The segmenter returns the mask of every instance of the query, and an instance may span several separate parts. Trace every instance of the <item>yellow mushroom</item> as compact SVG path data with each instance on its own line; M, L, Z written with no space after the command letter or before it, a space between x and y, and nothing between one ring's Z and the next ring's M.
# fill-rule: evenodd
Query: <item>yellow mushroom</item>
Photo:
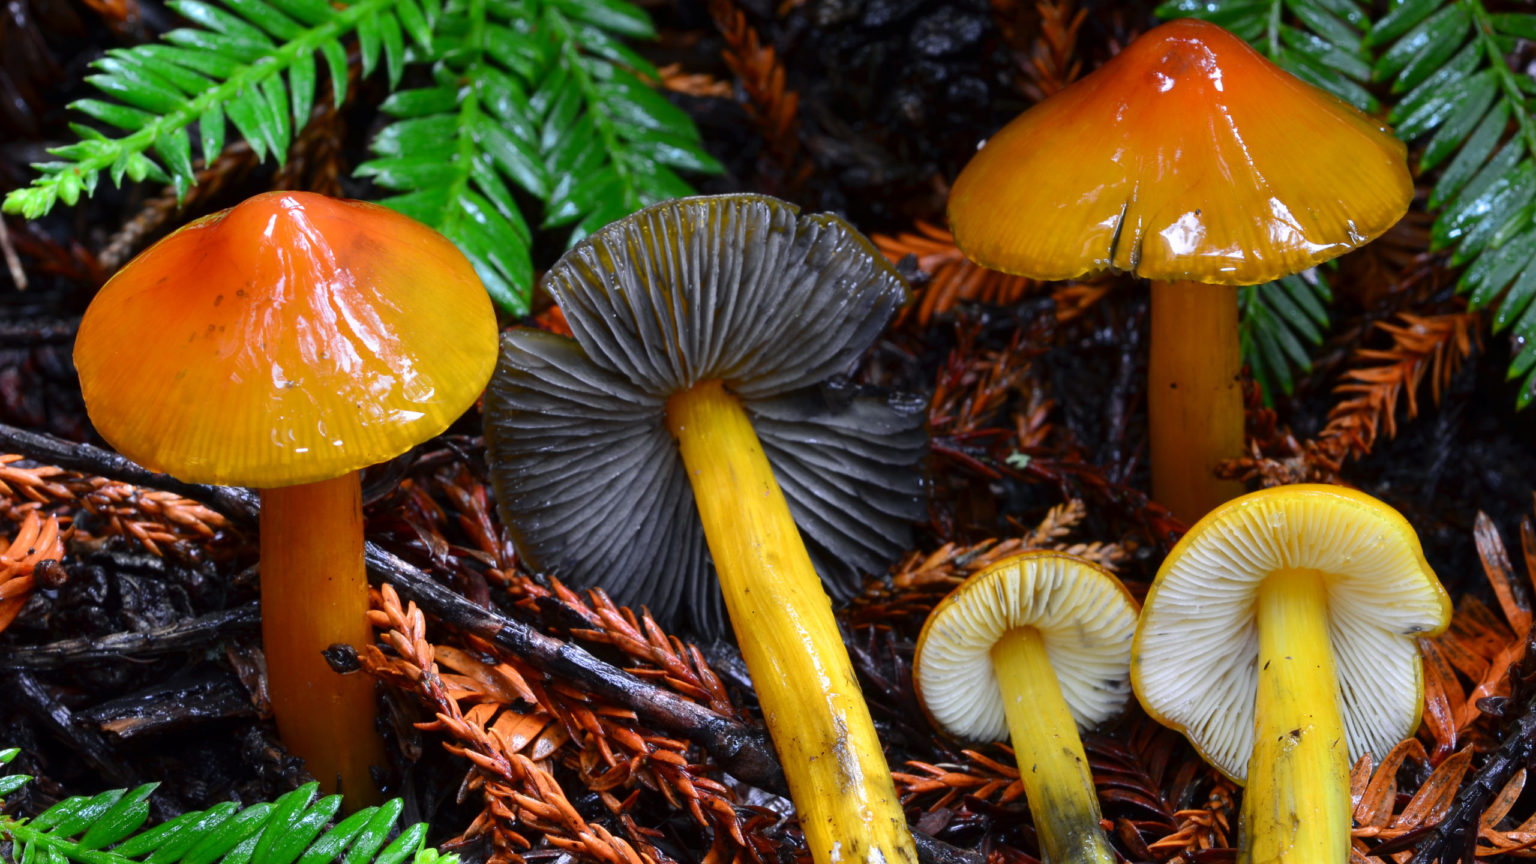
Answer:
M1246 788L1239 834L1239 862L1341 864L1349 860L1351 813L1348 777L1350 763L1364 753L1383 754L1417 727L1423 707L1422 671L1416 638L1441 632L1450 621L1450 601L1425 560L1414 529L1398 512L1368 495L1338 486L1297 485L1276 487L1237 498L1209 513L1171 550L1149 592L1134 642L1131 677L1137 696L1151 717L1182 732L1211 764Z
M544 280L571 325L575 340L525 329L508 332L486 399L486 433L498 503L524 559L579 584L603 586L623 602L647 604L664 619L683 613L702 629L713 629L722 595L815 861L913 864L916 852L883 753L822 583L845 595L856 587L858 572L880 572L906 545L911 521L923 514L915 464L923 454L922 414L824 385L866 349L907 294L899 276L864 237L834 215L801 216L794 206L759 195L687 198L660 204L597 231L558 261Z
M1079 732L1117 715L1129 697L1128 667L1138 605L1114 576L1085 560L1055 552L1029 552L999 561L966 580L932 611L919 638L914 661L914 679L924 708L939 728L958 737L975 740L1011 740L1044 859L1052 864L1114 864L1117 860L1099 823L1101 813Z

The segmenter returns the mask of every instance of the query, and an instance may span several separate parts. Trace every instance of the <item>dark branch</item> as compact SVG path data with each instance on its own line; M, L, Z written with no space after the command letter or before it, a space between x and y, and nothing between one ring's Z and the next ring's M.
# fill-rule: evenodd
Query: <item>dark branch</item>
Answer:
M1536 697L1526 704L1525 711L1506 731L1502 744L1487 760L1479 771L1461 787L1444 817L1434 826L1380 846L1370 852L1373 857L1384 857L1391 852L1414 846L1416 851L1408 864L1429 864L1458 861L1472 862L1479 824L1489 803L1508 782L1517 770L1530 764L1536 742Z
M477 606L433 581L427 574L370 542L365 549L370 581L376 584L390 583L402 598L414 602L427 614L455 628L484 638L549 676L576 683L593 694L634 711L639 718L661 730L684 737L706 750L724 770L740 780L781 795L787 794L781 766L777 762L770 740L764 730L729 719L602 661L581 648L546 635L521 622ZM921 864L981 864L982 857L914 831Z
M82 637L33 646L10 646L0 657L0 668L52 669L66 667L80 662L106 660L130 661L188 649L199 648L231 631L256 629L260 621L258 604L254 602L242 606L199 616L164 627L140 632L121 632L98 637Z
M17 671L0 678L9 703L32 715L61 740L67 742L74 756L102 776L107 783L125 787L138 785L142 781L113 750L103 735L90 725L78 722L74 713L51 693L45 685L30 673Z
M251 524L257 521L260 506L253 491L237 487L212 486L186 483L168 475L150 471L123 456L104 449L0 424L0 452L19 454L34 461L90 475L117 480L139 486L167 491L201 503L238 522Z
M414 601L427 614L459 630L482 637L550 676L577 684L600 697L633 710L644 721L665 732L680 735L706 749L727 771L747 783L776 791L785 789L781 767L774 758L770 740L762 730L731 720L674 693L645 682L597 658L581 648L546 635L528 625L475 605L432 580L427 574L370 542L365 551L370 582L392 584L403 599Z

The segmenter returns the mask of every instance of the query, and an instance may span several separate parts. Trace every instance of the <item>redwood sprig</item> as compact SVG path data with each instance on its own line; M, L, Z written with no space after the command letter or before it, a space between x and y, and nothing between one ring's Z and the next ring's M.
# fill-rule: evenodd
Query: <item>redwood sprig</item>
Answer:
M1394 320L1376 322L1375 329L1391 338L1387 348L1357 348L1352 356L1352 364L1333 391L1340 398L1329 412L1327 423L1314 439L1299 442L1287 432L1252 442L1252 455L1223 463L1218 472L1223 476L1245 480L1258 478L1267 486L1304 482L1338 482L1345 463L1369 455L1381 439L1396 436L1400 404L1407 419L1419 416L1420 390L1427 380L1431 400L1437 406L1454 376L1480 346L1478 312L1464 312L1424 315L1402 312Z
M1396 416L1400 399L1406 401L1406 416L1411 419L1419 414L1418 390L1427 376L1433 401L1437 406L1451 379L1479 344L1477 313L1455 312L1428 316L1400 313L1397 321L1378 322L1377 328L1391 337L1390 349L1358 349L1355 353L1356 366L1347 371L1334 393L1344 398L1330 411L1327 423L1317 439L1318 454L1337 467L1346 459L1368 455L1382 432L1389 438L1396 436Z
M40 517L36 509L28 510L16 534L8 542L0 535L0 631L4 631L15 619L25 605L29 595L36 583L39 571L49 562L56 564L63 557L65 540L69 532L68 527L61 529L57 516Z
M690 743L647 730L632 711L607 703L569 683L547 678L518 659L472 637L463 637L468 649L426 640L424 615L412 604L404 609L392 587L384 585L370 614L391 652L370 645L361 656L365 670L424 701L437 719L418 728L443 735L445 749L469 759L475 765L463 788L482 795L485 807L460 840L486 837L499 861L517 861L540 835L547 842L573 854L615 864L651 864L668 860L653 844L659 835L633 814L642 797L686 813L708 836L709 855L716 860L761 861L774 847L760 832L769 825L741 807L729 789L711 775L717 768L699 760ZM578 615L589 616L595 627L577 632L655 662L629 670L704 704L732 709L724 689L697 651L665 635L649 617L638 618L600 595L585 601L561 585L542 597L556 599ZM570 804L552 770L557 763L603 802L615 828L581 816Z
M0 454L0 519L23 521L36 509L43 508L70 522L81 510L102 518L91 529L88 535L100 540L113 535L128 535L153 555L162 556L170 549L189 557L199 545L206 551L208 542L229 538L229 522L224 516L202 504L169 492L144 488L106 478L89 476L48 465L22 466L23 457L16 454ZM83 540L88 534L76 526L71 535Z
M892 235L876 234L870 238L892 264L898 264L910 254L927 280L914 286L917 301L903 308L899 320L911 319L924 328L936 317L950 311L961 301L975 301L1001 306L1016 303L1040 289L1037 281L984 268L968 259L955 243L952 233L941 226L917 219L913 230Z
M803 152L799 135L799 93L788 87L786 69L774 47L764 42L743 11L733 0L710 0L708 8L716 26L726 42L723 58L740 83L746 96L744 107L764 143L783 189L774 190L793 198L814 170Z
M1058 92L1078 77L1083 63L1076 53L1078 34L1086 18L1087 10L1079 7L1075 0L1037 0L1031 10L1018 0L992 0L994 16L1005 39L1010 46L1021 75L1020 90L1037 101ZM1037 29L1032 40L1025 35Z

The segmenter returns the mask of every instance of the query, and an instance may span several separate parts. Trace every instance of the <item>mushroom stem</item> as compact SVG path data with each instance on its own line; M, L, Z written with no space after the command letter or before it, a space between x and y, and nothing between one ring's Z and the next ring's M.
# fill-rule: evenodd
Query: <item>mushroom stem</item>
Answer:
M916 863L915 849L890 773L827 596L816 573L746 411L717 379L672 396L667 403L668 424L679 444L728 611L814 860L820 864L855 862Z
M990 651L1020 774L1044 859L1051 864L1114 864L1117 860L1100 825L1101 815L1087 759L1073 718L1064 699L1041 634L1035 627L1018 627L1005 632Z
M1338 687L1328 628L1328 577L1315 570L1274 572L1261 583L1256 597L1259 644L1254 751L1249 763L1240 832L1238 862L1248 864L1290 861L1312 864L1343 864L1349 860L1351 816L1347 743L1338 701Z
M1215 478L1214 471L1219 460L1241 458L1244 441L1244 419L1240 380L1241 361L1236 287L1185 281L1153 281L1151 299L1151 337L1148 392L1152 495L1181 519L1191 524L1221 503L1245 493L1242 483Z
M355 470L335 479L295 486L262 490L260 520L262 629L270 698L280 737L291 752L305 760L307 769L328 792L343 791L347 808L357 808L379 802L379 792L369 773L370 764L385 765L382 741L373 724L376 713L373 680L364 674L338 675L321 653L334 643L347 643L360 650L373 640L367 619L368 592L363 560L363 533L359 474Z

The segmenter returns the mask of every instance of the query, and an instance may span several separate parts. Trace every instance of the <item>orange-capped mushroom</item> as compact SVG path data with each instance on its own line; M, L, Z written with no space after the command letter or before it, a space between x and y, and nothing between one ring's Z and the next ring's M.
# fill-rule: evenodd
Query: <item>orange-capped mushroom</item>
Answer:
M1186 18L1151 30L1090 75L1036 105L990 139L955 181L948 212L957 243L969 257L989 268L1042 279L1068 279L1108 269L1154 279L1150 394L1153 494L1188 521L1241 490L1210 477L1216 461L1241 455L1242 437L1236 286L1268 282L1329 260L1378 236L1403 216L1414 192L1404 145L1377 121L1279 69L1237 37L1213 24Z
M332 643L368 644L359 469L386 460L443 431L477 399L495 364L497 329L491 303L471 265L451 243L433 230L382 206L298 192L272 192L189 224L136 257L104 286L81 320L74 356L91 422L109 443L135 461L187 481L250 486L262 489L261 528L263 637L273 709L283 741L327 787L344 789L353 805L376 794L367 767L383 760L375 728L372 683L362 676L336 676L321 654Z

